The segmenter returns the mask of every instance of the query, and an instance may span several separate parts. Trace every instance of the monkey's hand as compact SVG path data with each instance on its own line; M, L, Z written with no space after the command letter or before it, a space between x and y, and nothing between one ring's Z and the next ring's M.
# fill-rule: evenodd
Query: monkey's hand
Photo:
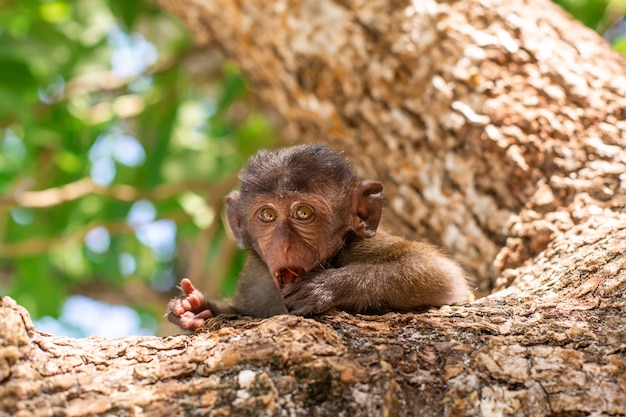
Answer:
M184 295L170 301L168 305L168 312L167 317L170 322L177 325L183 329L188 330L195 330L203 327L207 319L214 315L209 308L209 303L206 297L200 291L195 288L188 278L181 280L181 285Z
M305 316L309 316L325 312L336 306L337 296L334 284L334 276L329 270L314 273L310 273L300 277L293 283L286 286L282 292L287 309L291 314Z

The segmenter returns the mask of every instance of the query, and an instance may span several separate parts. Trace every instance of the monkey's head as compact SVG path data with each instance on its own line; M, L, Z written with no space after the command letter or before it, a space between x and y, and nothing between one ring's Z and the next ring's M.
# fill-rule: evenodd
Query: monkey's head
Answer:
M228 221L239 246L254 250L267 266L279 290L285 285L294 282L300 275L326 266L343 246L346 238L351 235L367 238L375 235L382 212L382 184L374 181L357 181L351 166L342 156L322 145L302 145L273 151L262 151L250 159L239 175L240 191L234 191L226 198Z

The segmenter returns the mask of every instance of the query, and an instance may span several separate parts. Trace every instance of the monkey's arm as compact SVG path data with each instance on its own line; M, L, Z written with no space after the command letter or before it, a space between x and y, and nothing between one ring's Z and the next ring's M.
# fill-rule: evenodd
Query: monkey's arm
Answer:
M257 317L269 317L275 315L288 313L281 295L278 291L265 264L252 252L247 258L246 263L240 275L236 294L233 302L209 300L206 296L194 287L190 280L186 278L181 281L181 285L184 295L169 302L167 318L171 322L186 330L195 330L204 326L207 319L222 314L239 314Z
M333 307L357 313L375 314L391 311L405 311L427 307L467 302L470 293L465 273L456 263L445 256L435 247L427 244L409 241L381 234L371 239L359 239L348 246L336 261L336 268L316 270L300 278L283 290L286 306L292 314L307 315L321 313Z
M267 267L253 250L248 255L243 269L240 275L236 294L233 301L233 305L239 314L247 315L255 317L269 317L281 314L288 314L288 312L281 294L276 287Z

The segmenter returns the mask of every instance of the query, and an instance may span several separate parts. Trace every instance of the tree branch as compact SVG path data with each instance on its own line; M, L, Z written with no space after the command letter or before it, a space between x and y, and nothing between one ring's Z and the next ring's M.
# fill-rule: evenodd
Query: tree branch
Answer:
M0 258L22 257L35 255L47 252L56 247L80 244L83 242L86 234L93 229L99 227L105 227L110 235L121 235L135 233L135 228L128 223L126 219L121 221L99 222L91 223L76 231L66 234L49 238L32 238L17 242L7 243L0 243ZM159 217L158 219L166 219L171 220L178 224L192 221L192 217L188 214L184 212L170 212Z
M17 206L31 208L43 208L50 207L73 201L91 194L107 197L126 202L133 202L143 198L152 201L159 201L168 199L187 191L205 193L209 190L213 190L215 195L222 195L235 184L233 179L216 184L198 181L194 181L177 184L165 184L157 187L152 190L138 190L131 186L118 184L105 187L95 184L91 178L84 178L75 182L41 191L19 191L8 197L0 197L0 206Z

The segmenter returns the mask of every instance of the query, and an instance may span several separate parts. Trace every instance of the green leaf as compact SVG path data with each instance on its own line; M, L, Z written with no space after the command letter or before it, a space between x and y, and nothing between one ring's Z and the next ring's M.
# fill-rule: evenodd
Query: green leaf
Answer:
M35 256L31 257L25 257L17 260L16 265L16 283L9 295L25 306L33 318L36 319L47 315L58 317L62 303L66 295L65 286L62 282L55 279L53 274L49 267L46 256Z
M624 55L626 55L626 36L621 36L613 43L613 48L619 52Z

